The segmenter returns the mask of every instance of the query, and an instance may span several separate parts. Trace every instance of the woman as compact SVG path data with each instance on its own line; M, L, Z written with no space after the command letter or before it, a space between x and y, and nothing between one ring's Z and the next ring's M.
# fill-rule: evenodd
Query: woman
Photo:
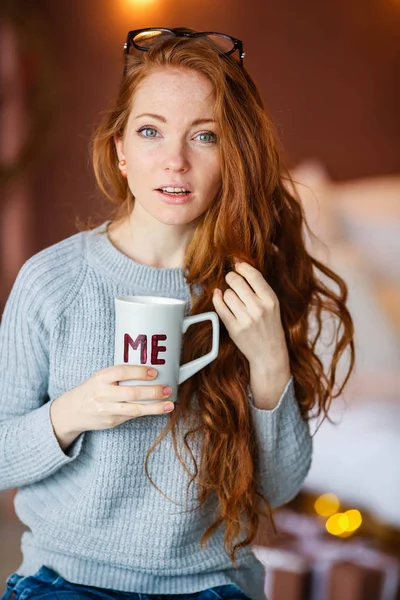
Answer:
M303 243L303 213L278 154L278 144L255 84L244 69L242 42L221 34L213 36L178 29L130 31L127 39L124 75L115 106L106 113L93 138L93 166L101 190L117 205L111 220L79 232L30 258L21 269L5 307L0 339L1 489L19 487L15 500L16 513L29 529L22 538L23 563L9 579L5 598L122 598L138 600L156 595L196 599L221 598L263 600L263 568L250 550L262 515L271 520L271 509L289 501L299 490L311 463L312 444L307 420L312 407L325 414L334 395L336 365L345 348L350 348L350 368L340 394L353 366L352 320L345 306L347 291L343 280L308 254ZM168 391L158 386L118 386L118 380L152 380L144 366L113 366L114 296L147 294L187 299L187 315L215 309L221 320L220 354L216 360L180 386L178 402L168 409ZM321 336L323 310L336 316L337 335L332 360L327 373L315 352L315 340ZM207 323L185 333L182 363L206 353L210 338ZM314 336L310 335L311 317L318 326ZM338 285L338 292L329 290L328 279ZM150 395L157 403L137 404ZM238 48L240 62L232 54Z

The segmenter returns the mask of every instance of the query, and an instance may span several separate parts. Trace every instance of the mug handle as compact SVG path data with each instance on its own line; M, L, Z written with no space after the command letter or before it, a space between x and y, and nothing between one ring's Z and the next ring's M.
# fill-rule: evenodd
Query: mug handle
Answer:
M219 348L219 318L216 312L211 311L196 315L194 315L184 318L182 328L182 334L185 333L190 325L207 320L212 320L212 350L206 354L180 366L179 373L178 385L185 381L191 376L213 361L217 357Z

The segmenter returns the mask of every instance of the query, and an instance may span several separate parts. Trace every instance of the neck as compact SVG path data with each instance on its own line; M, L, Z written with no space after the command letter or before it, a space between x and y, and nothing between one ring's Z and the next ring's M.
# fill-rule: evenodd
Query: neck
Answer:
M194 231L193 223L182 225L173 225L161 223L149 215L144 216L133 210L129 217L120 222L113 223L108 228L108 235L113 244L125 255L142 264L158 268L183 268L186 250Z

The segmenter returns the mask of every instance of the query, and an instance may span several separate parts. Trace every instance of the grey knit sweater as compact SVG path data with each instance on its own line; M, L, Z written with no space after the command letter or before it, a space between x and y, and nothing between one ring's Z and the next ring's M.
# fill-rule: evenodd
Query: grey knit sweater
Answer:
M0 489L19 488L15 500L16 515L29 529L22 537L23 561L17 572L24 576L32 575L44 564L74 583L148 594L175 594L192 593L214 586L235 583L254 600L263 600L263 567L248 547L237 554L238 569L234 568L223 547L223 526L212 536L204 549L199 548L201 536L213 520L213 503L192 512L186 510L196 506L198 488L192 485L185 505L188 477L175 455L170 433L149 458L149 472L155 484L166 494L167 499L149 482L144 469L145 454L167 422L168 415L150 415L131 420L113 429L84 432L65 453L60 447L50 421L49 410L52 400L83 382L99 370L113 364L114 296L142 294L176 297L187 301L186 315L190 313L191 299L182 268L161 269L138 263L121 253L111 242L106 231L107 222L91 231L77 233L32 256L21 268L6 304L0 328ZM258 410L248 396L259 448L262 489L274 508L284 504L296 495L310 467L312 447L308 424L300 417L291 379L274 410ZM201 457L194 446L193 451L199 465Z

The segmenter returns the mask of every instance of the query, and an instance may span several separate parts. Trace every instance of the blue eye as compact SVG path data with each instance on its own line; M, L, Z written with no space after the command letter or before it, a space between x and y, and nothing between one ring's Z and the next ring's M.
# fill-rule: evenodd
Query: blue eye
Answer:
M212 143L216 142L216 134L215 134L212 132L203 132L198 135L200 136L211 136L214 138L208 141L204 140L201 141L205 141L207 143Z
M156 138L157 134L158 133L156 129L150 126L144 126L137 130L136 129L136 133L141 137L150 139L151 138ZM217 137L215 133L211 132L203 132L199 134L195 137L205 136L209 136L213 139L205 140L204 139L200 140L206 144L212 144L217 142ZM155 133L155 135L148 135L145 133L141 133L146 131L150 131Z
M155 129L151 127L149 127L145 126L135 131L138 133L141 133L143 131L152 131L157 133ZM150 135L144 135L144 137L148 137L149 138L154 137L156 136Z

